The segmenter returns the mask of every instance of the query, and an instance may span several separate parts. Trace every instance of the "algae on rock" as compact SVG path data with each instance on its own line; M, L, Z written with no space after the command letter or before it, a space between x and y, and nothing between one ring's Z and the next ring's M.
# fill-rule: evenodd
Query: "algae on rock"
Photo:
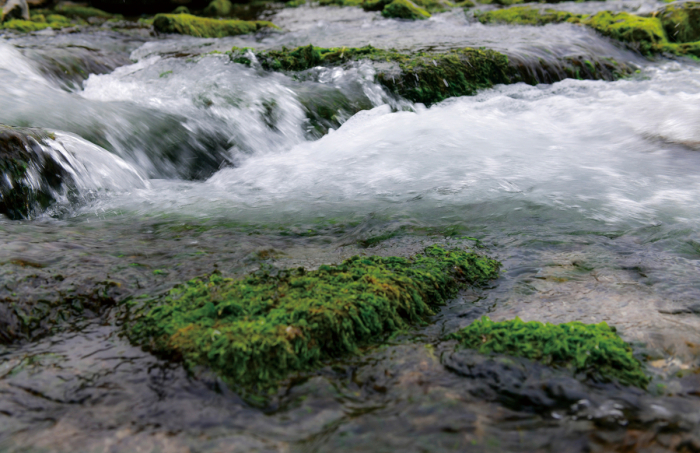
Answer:
M518 318L500 322L495 322L484 316L467 327L446 337L459 341L459 347L475 349L482 353L497 353L518 356L550 365L570 368L576 373L582 373L591 378L604 381L615 379L623 384L646 388L650 379L643 371L641 363L633 356L631 347L616 334L616 329L603 322L599 324L584 324L580 322L572 322L560 324L543 324L536 321L524 322Z
M663 26L669 41L676 43L688 43L700 40L700 3L696 2L687 2L683 3L669 5L659 11L657 15Z
M429 18L432 16L426 10L418 6L410 0L394 0L382 9L382 16L390 18L396 18L414 20L420 20Z
M446 250L438 246L432 246L411 259L395 257L353 257L337 265L324 265L317 270L291 269L272 274L260 271L239 280L227 279L215 274L205 278L192 280L171 290L167 295L136 310L126 332L131 341L162 355L183 359L188 366L205 365L217 372L230 383L251 387L265 388L293 372L308 370L319 365L323 360L354 352L361 346L379 340L382 335L405 329L416 323L424 322L434 309L455 295L464 284L480 284L497 277L500 264L492 259L461 250Z
M209 18L204 18L186 14L159 14L155 16L153 24L156 31L164 33L173 33L184 34L198 37L217 38L252 33L264 28L277 28L275 25L267 21L220 20Z

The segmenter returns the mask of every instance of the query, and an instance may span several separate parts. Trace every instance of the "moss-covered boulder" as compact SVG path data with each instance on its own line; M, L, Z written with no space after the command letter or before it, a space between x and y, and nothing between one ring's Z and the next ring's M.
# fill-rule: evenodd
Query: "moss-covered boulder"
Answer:
M659 11L657 15L663 26L669 41L677 43L686 43L700 41L700 3L696 2L686 2L667 6Z
M58 193L64 192L75 184L72 176L65 168L64 163L60 162L58 156L47 151L46 141L53 139L51 134L40 129L28 128L16 128L0 125L0 214L14 220L27 218L45 209L55 202Z
M220 20L208 18L199 17L187 14L159 14L155 16L153 24L156 31L163 33L173 33L184 34L199 37L215 38L253 33L263 28L277 28L275 25L267 21Z
M580 22L580 15L551 9L541 10L537 8L526 6L500 9L484 12L479 12L475 13L475 17L483 24L499 23L506 24L529 25L544 25L550 23L570 22L575 23Z
M517 356L559 367L568 368L577 373L599 381L616 380L623 384L646 388L650 379L644 372L641 363L633 355L631 347L618 336L615 328L604 323L596 324L584 324L580 322L574 322L559 324L544 324L536 321L524 322L518 318L500 322L491 321L488 317L484 317L461 330L446 337L458 341L459 347L475 349L484 354L495 353Z
M604 35L637 48L642 54L651 54L660 49L667 40L664 29L659 19L655 17L643 17L623 12L614 13L609 11L603 11L589 17L582 19L581 23L589 26Z
M86 20L92 18L100 18L105 20L115 18L122 18L121 16L112 14L96 8L92 7L69 4L59 4L55 9L56 12L62 15L73 18L80 18Z
M359 347L379 340L386 334L408 328L413 324L424 322L434 309L455 295L463 284L480 284L497 277L500 264L496 261L470 252L432 246L413 258L383 257L353 257L337 265L324 265L317 270L291 269L274 274L259 272L238 280L228 279L215 275L190 281L172 290L163 298L149 302L132 318L126 333L133 342L162 355L183 359L188 366L203 365L211 368L232 384L264 388L292 372L307 370L318 366L324 360L355 352Z
M410 0L393 0L392 2L385 6L382 12L382 16L390 18L395 18L413 20L420 20L429 18L432 16L426 10L418 6Z

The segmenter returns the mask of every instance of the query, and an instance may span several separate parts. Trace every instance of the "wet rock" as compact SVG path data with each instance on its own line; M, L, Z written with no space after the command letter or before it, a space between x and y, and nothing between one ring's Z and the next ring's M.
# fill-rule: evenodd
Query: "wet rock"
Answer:
M381 13L384 17L404 19L415 20L420 20L428 18L432 16L425 10L409 0L394 0L384 8Z
M0 125L0 204L0 213L12 219L24 219L44 210L54 203L61 193L69 192L76 185L73 176L66 168L70 167L67 161L61 159L60 155L49 152L45 141L52 139L51 134L41 129L27 128L14 128Z
M465 48L446 52L418 52L411 54L379 49L368 46L360 48L322 48L311 46L259 52L254 55L264 70L302 71L319 66L341 66L352 61L369 60L374 64L377 71L376 80L392 92L414 102L421 102L428 105L456 96L473 95L480 89L489 88L496 84L523 82L532 84L541 83L550 83L567 78L615 80L619 76L631 73L633 69L623 64L610 60L591 61L584 58L565 58L553 63L540 59L532 65L519 61L510 61L507 56L493 50ZM230 58L235 62L252 65L248 49L233 48Z
M222 37L253 33L263 28L277 28L275 25L267 21L219 20L199 17L187 14L158 14L154 20L154 27L156 31L163 33L173 33L184 34L199 37Z

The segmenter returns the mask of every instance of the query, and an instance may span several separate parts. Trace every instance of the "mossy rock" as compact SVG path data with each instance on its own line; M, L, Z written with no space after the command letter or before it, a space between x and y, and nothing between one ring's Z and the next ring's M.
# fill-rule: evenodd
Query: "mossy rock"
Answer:
M56 201L56 195L75 185L74 181L71 175L53 154L46 152L43 146L45 142L52 139L51 134L41 129L29 128L17 128L0 125L0 214L14 220L25 219L31 217L36 213L44 210Z
M279 28L270 22L266 21L219 20L215 19L199 17L187 14L159 14L155 16L153 24L156 31L163 33L175 33L189 35L197 37L216 38L253 33L263 28Z
M616 40L630 44L637 48L641 53L649 55L655 52L667 41L664 29L660 20L655 17L643 17L634 15L624 12L613 13L608 11L603 11L580 21L582 23L591 27L602 34Z
M543 10L527 6L514 7L495 10L484 12L477 12L474 16L483 24L497 23L524 25L544 25L550 23L570 22L575 23L580 22L580 15L567 12L550 9Z
M213 0L203 11L204 15L211 17L230 17L233 10L233 4L228 0Z
M382 16L389 18L395 18L413 20L421 20L430 18L432 16L426 10L418 6L410 0L393 0L392 2L385 6L382 12Z
M24 20L20 19L12 19L1 24L0 27L1 28L17 31L23 33L34 32L42 30L50 27L49 23L44 23Z
M686 43L700 41L700 3L696 2L687 2L683 3L670 5L664 8L656 15L661 22L668 38L670 42L679 43Z
M459 347L475 349L484 354L495 353L522 357L557 367L569 368L575 373L584 375L598 381L616 380L623 384L645 388L651 379L644 373L642 365L633 355L632 348L617 335L615 328L604 323L596 324L584 324L580 322L572 322L560 324L544 324L536 321L524 322L518 318L500 322L491 321L488 317L484 317L461 330L446 337L458 341Z
M191 14L190 10L186 6L182 5L180 6L179 6L174 10L172 14Z
M192 280L172 290L162 298L149 302L134 314L126 333L132 341L160 355L183 360L189 366L204 365L215 371L231 384L247 387L267 388L294 372L314 369L325 360L356 352L359 347L381 340L382 336L426 321L436 307L453 297L464 284L480 284L497 277L500 265L497 261L469 252L432 246L411 259L395 257L353 257L337 265L325 265L316 270L292 269L276 273L258 272L239 280L227 279L215 274L205 278Z
M56 7L55 11L67 17L80 18L86 20L90 18L99 18L107 20L113 18L123 18L119 15L114 15L105 11L96 8L84 6L63 4Z
M377 81L393 92L409 100L429 105L454 96L473 95L477 90L490 87L499 83L509 83L517 76L509 65L508 57L493 50L468 48L442 53L421 52L406 54L390 50L377 49L370 46L359 48L322 48L309 45L296 48L266 51L256 53L256 57L263 68L268 70L301 71L320 65L331 66L364 59L379 62L396 63L396 70L382 70L377 73ZM250 61L246 55L247 49L234 48L231 55L233 61L250 65Z

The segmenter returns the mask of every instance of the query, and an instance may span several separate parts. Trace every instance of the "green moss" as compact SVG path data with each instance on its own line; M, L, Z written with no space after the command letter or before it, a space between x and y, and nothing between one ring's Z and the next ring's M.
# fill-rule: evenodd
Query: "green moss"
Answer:
M176 33L189 35L199 37L221 37L252 33L263 28L278 28L269 21L220 20L208 18L204 18L186 14L159 14L155 16L153 24L156 30L163 33Z
M183 5L182 5L180 6L179 6L174 10L172 14L191 14L189 8Z
M414 20L420 20L428 18L432 16L424 9L418 6L410 0L394 0L382 9L382 16L390 18L396 18Z
M376 76L378 81L390 90L412 101L430 104L455 96L472 95L479 89L488 88L498 83L509 83L514 75L510 69L507 56L491 50L468 48L442 53L419 52L412 54L405 54L394 51L377 49L370 46L359 48L322 48L311 46L305 46L297 48L257 52L256 57L264 69L273 70L300 71L322 65L338 65L350 61L366 59L379 62L395 62L400 72L390 71L379 71ZM231 55L232 60L244 64L251 64L245 54L247 50L234 48Z
M234 384L264 388L292 372L316 368L324 360L355 352L362 345L375 341L385 334L408 328L413 323L424 322L436 307L455 295L464 283L479 284L496 277L500 266L497 261L460 250L448 251L433 245L411 259L392 257L353 257L338 265L325 265L314 271L306 271L302 268L282 271L275 275L260 271L239 280L226 279L216 275L191 281L172 290L161 300L150 302L126 332L131 340L160 354L183 359L187 365L206 365Z
M50 27L49 23L43 23L23 20L21 19L12 19L1 24L0 27L1 28L13 30L24 33L31 32L39 31Z
M694 2L687 2L678 4L670 5L662 9L657 15L663 26L669 41L677 43L686 43L700 40L700 3Z
M602 34L616 40L627 43L635 47L643 54L650 54L658 50L660 46L667 42L665 32L660 20L655 17L641 17L624 12L614 13L607 11L603 11L582 20L582 23L593 28Z
M62 24L67 27L68 26L72 25L70 19L62 15L56 14L51 14L46 17L46 22L53 24Z
M478 12L474 15L482 24L499 23L525 25L544 25L549 23L570 22L577 22L581 19L579 15L566 12L549 9L542 11L539 9L531 7L514 7L502 9L494 10L482 13Z
M641 363L633 356L631 347L616 334L616 330L605 323L595 324L585 324L578 322L559 324L544 324L535 321L524 322L518 318L509 321L493 322L486 316L465 328L446 337L458 341L461 347L475 349L482 353L498 353L518 356L552 365L571 368L577 373L583 373L593 379L606 381L614 378L623 384L645 388L650 380L643 371Z
M204 15L212 17L228 17L231 15L233 8L231 1L227 0L213 0L204 10Z
M116 17L122 18L120 15L114 15L96 8L84 6L61 4L56 7L55 11L65 16L81 18L86 20L90 18L97 18L108 19Z

